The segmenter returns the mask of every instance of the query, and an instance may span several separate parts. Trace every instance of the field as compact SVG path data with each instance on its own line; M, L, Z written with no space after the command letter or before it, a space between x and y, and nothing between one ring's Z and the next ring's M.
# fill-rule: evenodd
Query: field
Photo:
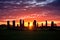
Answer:
M60 31L7 31L3 32L0 32L0 40L59 40L60 38Z

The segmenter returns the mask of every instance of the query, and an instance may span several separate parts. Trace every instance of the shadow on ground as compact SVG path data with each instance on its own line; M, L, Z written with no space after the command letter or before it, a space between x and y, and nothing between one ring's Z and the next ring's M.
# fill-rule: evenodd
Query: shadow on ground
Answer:
M0 40L59 40L60 38L60 31L7 31L3 32L0 32Z

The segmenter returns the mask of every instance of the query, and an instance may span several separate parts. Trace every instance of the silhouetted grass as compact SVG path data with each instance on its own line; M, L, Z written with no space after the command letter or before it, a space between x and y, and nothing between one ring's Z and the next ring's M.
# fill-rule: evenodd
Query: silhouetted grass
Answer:
M56 40L60 39L60 31L6 31L4 32L0 32L0 39L3 40Z

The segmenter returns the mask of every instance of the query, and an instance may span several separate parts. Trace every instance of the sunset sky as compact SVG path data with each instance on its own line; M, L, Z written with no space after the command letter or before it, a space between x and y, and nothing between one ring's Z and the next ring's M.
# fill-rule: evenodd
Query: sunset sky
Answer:
M7 20L12 21L14 20L18 23L20 19L24 19L26 23L27 22L32 22L34 20L38 20L36 21L40 23L43 22L44 24L45 20L48 20L48 22L54 21L56 24L60 26L60 0L0 0L0 24L6 24L6 21L9 21Z

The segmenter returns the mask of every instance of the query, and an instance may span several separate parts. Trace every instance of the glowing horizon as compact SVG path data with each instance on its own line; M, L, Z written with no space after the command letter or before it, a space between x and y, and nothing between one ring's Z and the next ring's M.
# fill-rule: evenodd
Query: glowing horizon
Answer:
M24 21L24 26L27 27L28 27L28 22L30 22L30 26L33 26L33 21ZM45 27L46 22L46 21L47 20L43 21L40 22L36 20L38 24L38 26L41 26L42 22ZM54 21L54 23L58 26L60 26L60 21ZM4 24L7 25L7 21L5 22L0 22L0 25ZM51 22L53 21L48 21L47 19L48 25L49 26L51 26ZM14 21L16 22L15 25L16 27L18 23L18 26L20 26L19 20L18 22ZM12 22L13 21L10 21L10 25L13 25Z

